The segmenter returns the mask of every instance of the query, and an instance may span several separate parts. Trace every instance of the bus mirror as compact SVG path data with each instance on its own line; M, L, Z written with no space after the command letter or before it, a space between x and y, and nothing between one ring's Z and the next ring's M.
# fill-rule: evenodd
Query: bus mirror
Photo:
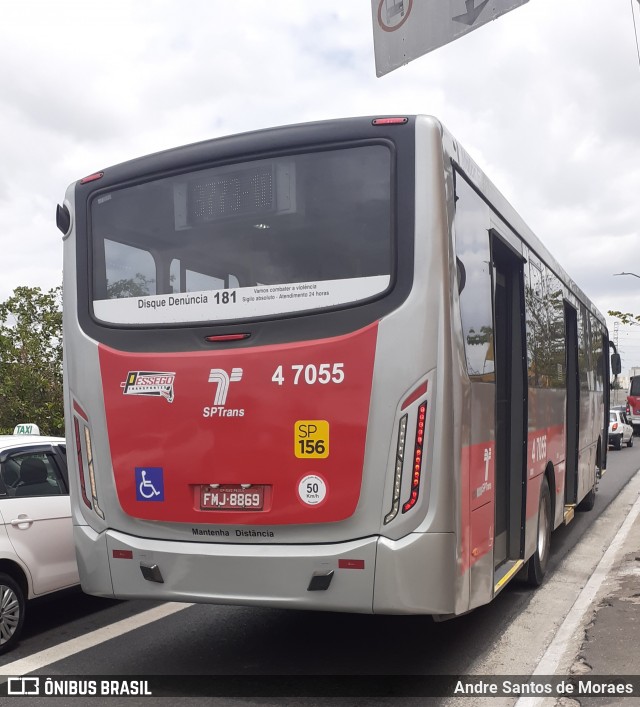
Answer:
M621 359L619 353L612 353L611 356L611 372L616 376L621 373Z
M69 230L71 223L71 218L69 210L66 205L63 206L57 205L56 214L56 224L60 231L65 235L66 235Z

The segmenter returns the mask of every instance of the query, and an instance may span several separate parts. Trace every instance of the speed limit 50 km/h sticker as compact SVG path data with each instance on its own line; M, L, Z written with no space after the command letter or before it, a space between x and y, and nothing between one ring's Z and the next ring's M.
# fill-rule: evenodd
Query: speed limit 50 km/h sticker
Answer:
M298 490L298 494L301 501L308 505L318 505L325 499L327 492L327 487L325 481L320 477L316 475L307 475L299 481Z

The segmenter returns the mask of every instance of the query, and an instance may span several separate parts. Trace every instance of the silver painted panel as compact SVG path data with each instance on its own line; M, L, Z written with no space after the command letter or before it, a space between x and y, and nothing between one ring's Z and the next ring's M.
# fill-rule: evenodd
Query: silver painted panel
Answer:
M452 533L413 533L396 542L381 538L378 549L374 598L374 612L389 614L400 613L423 614L450 614L459 609L452 588L456 584L455 574L456 536Z
M372 613L373 581L377 539L371 538L351 542L312 546L308 545L280 545L264 546L182 543L137 538L110 530L107 534L107 544L115 597L122 598L148 597L159 600L245 605L367 613ZM307 591L313 572L325 573L332 570L334 575L329 588L323 591ZM165 583L152 582L143 578L140 562L158 566ZM362 568L339 568L340 559L361 562ZM133 559L113 558L113 550L130 550L133 554Z

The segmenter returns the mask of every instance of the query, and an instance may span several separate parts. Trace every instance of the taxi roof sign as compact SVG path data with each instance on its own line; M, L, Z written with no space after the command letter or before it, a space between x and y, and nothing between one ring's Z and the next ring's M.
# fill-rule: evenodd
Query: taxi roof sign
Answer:
M37 425L32 423L22 423L15 426L13 434L16 435L40 435L39 429Z

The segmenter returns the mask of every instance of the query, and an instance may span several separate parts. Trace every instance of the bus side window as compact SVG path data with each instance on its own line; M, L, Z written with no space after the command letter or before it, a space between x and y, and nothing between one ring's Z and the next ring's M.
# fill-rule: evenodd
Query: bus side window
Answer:
M495 381L493 338L491 280L490 263L491 259L488 233L489 215L489 208L460 175L456 173L456 192L455 235L456 245L458 285L460 296L460 311L462 324L468 375L472 380L490 382Z
M591 359L592 379L593 385L592 390L600 391L604 391L604 363L602 335L601 328L596 318L589 312L591 335Z
M564 328L564 289L562 283L534 253L530 252L525 273L525 297L527 340L528 376L529 387L563 389L565 385L565 364L566 350Z
M590 328L589 324L588 313L584 305L581 302L578 314L578 360L580 387L581 391L588 391L590 387Z

